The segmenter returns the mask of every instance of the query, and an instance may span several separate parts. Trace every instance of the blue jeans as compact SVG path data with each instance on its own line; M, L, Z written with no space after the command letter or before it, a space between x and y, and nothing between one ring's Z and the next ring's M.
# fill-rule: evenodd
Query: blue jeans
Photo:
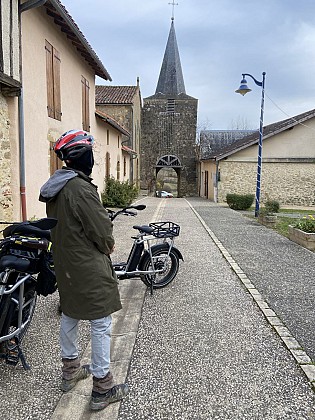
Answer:
M94 320L90 320L91 330L91 358L90 371L93 376L97 378L104 378L109 371L110 365L110 343L111 333L112 317L110 314L109 316ZM61 358L74 359L79 356L78 349L78 326L79 320L68 317L62 313L60 331Z

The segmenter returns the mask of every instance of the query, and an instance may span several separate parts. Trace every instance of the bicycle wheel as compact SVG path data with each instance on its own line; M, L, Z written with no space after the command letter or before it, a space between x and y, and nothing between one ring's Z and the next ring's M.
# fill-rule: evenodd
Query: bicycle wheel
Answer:
M153 269L158 270L162 270L161 272L154 274L146 274L141 277L142 281L149 287L153 286L153 289L163 288L173 281L178 271L179 267L179 259L177 254L172 249L169 253L169 247L163 244L157 245L151 248L153 265L149 253L145 253L139 265L139 269L142 271L149 271Z

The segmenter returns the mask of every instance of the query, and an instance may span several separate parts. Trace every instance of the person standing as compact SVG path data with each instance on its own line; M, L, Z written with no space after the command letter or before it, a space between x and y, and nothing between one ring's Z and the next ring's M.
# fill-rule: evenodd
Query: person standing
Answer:
M111 263L110 256L114 248L113 228L107 212L101 204L97 190L90 177L94 163L93 149L94 137L82 130L70 130L62 135L54 145L54 150L58 157L65 162L66 166L56 171L42 187L40 191L40 200L46 203L47 216L56 218L58 223L51 233L52 239L52 249L62 312L60 331L60 340L62 363L62 375L61 390L68 393L77 382L88 377L91 372L93 376L93 385L90 403L91 410L101 410L110 403L121 400L129 391L127 384L114 385L113 375L110 371L111 314L121 309L117 278ZM89 320L91 325L91 365L81 366L77 344L79 320Z

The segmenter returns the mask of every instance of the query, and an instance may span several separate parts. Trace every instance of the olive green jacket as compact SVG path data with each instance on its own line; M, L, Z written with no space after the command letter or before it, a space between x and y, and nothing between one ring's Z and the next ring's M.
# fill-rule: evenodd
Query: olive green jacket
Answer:
M97 191L97 187L91 183L91 179L81 172L73 169L63 168L54 174L41 189L40 201L46 201L47 216L56 218L58 222L56 226L52 231L52 250L60 298L61 307L64 314L75 319L85 319L89 320L102 318L120 309L121 305L118 287L118 283L109 255L114 245L114 240L112 234L112 225L107 212L101 204Z

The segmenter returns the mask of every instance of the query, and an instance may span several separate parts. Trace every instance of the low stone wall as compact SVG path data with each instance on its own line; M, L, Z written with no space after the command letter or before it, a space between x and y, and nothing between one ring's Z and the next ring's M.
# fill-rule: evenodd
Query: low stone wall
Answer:
M280 205L315 206L315 186L314 182L315 176L315 163L305 162L300 163L288 162L263 162L261 178L261 203L269 199L279 201ZM218 202L226 202L226 193L247 194L255 194L256 190L256 185L257 163L251 162L238 162L220 161L220 180L218 188Z
M6 100L4 96L0 93L0 220L12 220L13 210L12 196L11 185L11 150L9 134L10 124L8 110L8 105Z

